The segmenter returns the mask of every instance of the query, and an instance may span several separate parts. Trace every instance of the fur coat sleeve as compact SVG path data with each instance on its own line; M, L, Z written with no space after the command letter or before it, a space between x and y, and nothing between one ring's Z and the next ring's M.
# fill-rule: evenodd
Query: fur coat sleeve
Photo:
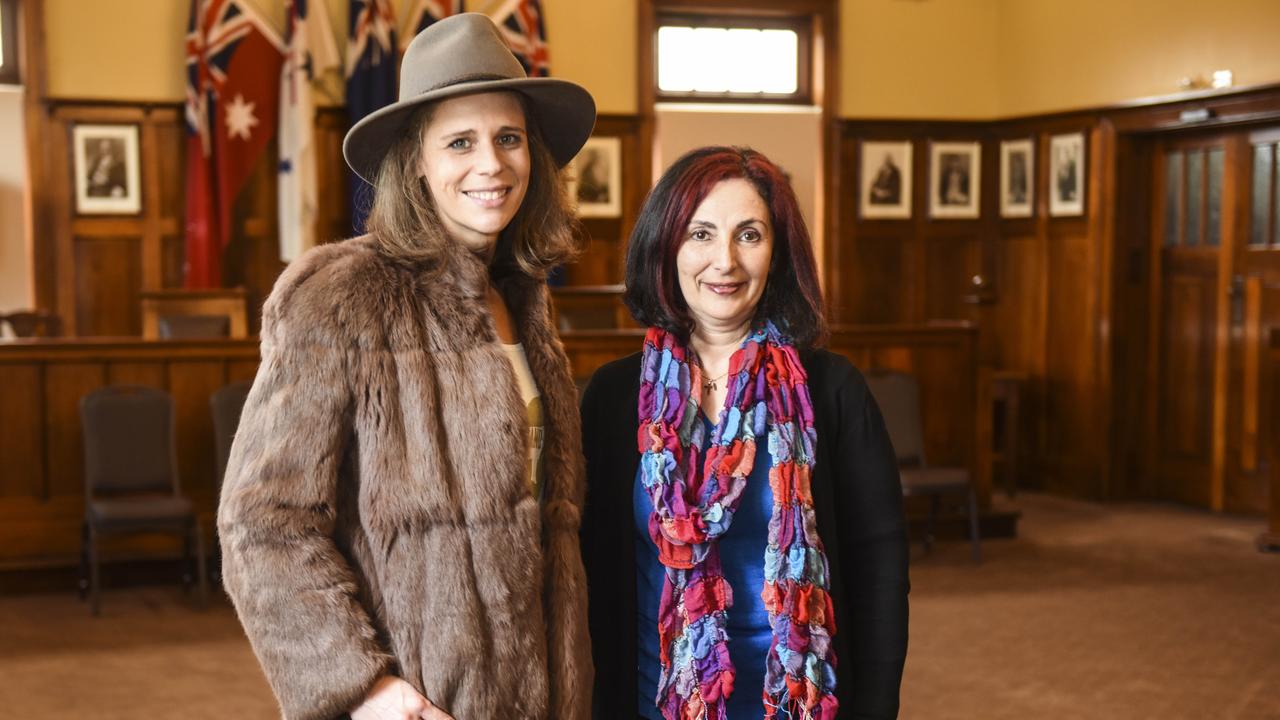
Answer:
M330 288L333 274L341 272L341 262L326 262L328 254L321 250L290 266L280 278L264 310L261 365L242 415L222 490L218 519L223 555L223 581L286 718L304 720L333 718L351 709L379 677L391 671L392 660L377 639L374 627L358 599L355 574L332 540L338 471L351 421L352 397L345 370L352 350Z

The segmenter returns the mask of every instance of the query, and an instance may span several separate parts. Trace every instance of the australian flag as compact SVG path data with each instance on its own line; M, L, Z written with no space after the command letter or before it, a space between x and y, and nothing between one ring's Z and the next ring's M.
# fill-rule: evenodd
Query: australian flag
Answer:
M549 62L540 0L507 0L489 13L513 53L519 59L529 77L544 77L549 75Z
M185 114L188 131L185 236L185 283L188 288L220 287L222 252L230 242L233 203L276 132L280 70L283 60L281 39L261 17L238 0L192 0L186 42L187 81Z
M463 12L463 0L416 0L409 14L403 39L405 47L420 32L432 24L446 17Z
M394 11L389 0L351 0L346 68L346 97L349 120L353 124L374 111L394 102L397 96L398 50L396 39ZM362 233L372 197L372 188L352 172L350 176L352 223L356 233Z

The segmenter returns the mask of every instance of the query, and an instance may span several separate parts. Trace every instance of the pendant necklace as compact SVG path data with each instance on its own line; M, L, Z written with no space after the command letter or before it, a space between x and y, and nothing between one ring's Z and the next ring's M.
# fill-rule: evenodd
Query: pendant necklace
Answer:
M708 392L715 391L718 386L718 381L724 378L728 375L728 369L726 372L710 380L703 380L702 383L703 392Z

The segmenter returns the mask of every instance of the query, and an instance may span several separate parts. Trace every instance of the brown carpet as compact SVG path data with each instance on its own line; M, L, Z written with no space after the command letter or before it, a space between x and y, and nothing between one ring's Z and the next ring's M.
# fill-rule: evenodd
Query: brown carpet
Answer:
M1023 511L1018 540L984 543L985 564L972 566L965 543L946 543L930 557L912 556L911 642L902 694L903 718L1011 720L1029 718L1177 718L1214 720L1280 718L1280 556L1257 553L1253 542L1262 522L1151 504L1097 505L1043 496L1021 495L1016 504Z
M912 640L903 689L903 718L956 719L1102 718L1225 719L1280 718L1280 555L1260 555L1251 544L1260 522L1154 505L1097 505L1026 494L1015 503L1023 513L1019 539L985 542L985 564L972 566L966 542L944 542L929 556L913 555ZM207 613L196 612L177 586L108 589L101 618L94 619L72 593L0 597L0 719L276 718L274 703L227 603L218 600Z

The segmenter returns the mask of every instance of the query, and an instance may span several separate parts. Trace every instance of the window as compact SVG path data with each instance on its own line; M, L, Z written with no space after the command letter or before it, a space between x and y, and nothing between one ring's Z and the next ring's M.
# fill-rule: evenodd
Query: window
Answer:
M1277 143L1264 143L1253 145L1253 171L1250 234L1248 244L1252 249L1280 248L1280 221L1277 217L1277 213L1280 209L1280 182L1277 182Z
M663 14L658 17L656 61L656 98L660 101L713 101L787 103L811 104L810 77L811 36L808 20L801 18L714 16L683 14Z
M1165 155L1165 167L1164 247L1171 248L1216 247L1220 245L1222 184L1224 171L1224 150L1220 147L1193 147L1168 151Z
M17 26L17 15L16 0L0 0L0 84L20 84L20 77L18 59Z

